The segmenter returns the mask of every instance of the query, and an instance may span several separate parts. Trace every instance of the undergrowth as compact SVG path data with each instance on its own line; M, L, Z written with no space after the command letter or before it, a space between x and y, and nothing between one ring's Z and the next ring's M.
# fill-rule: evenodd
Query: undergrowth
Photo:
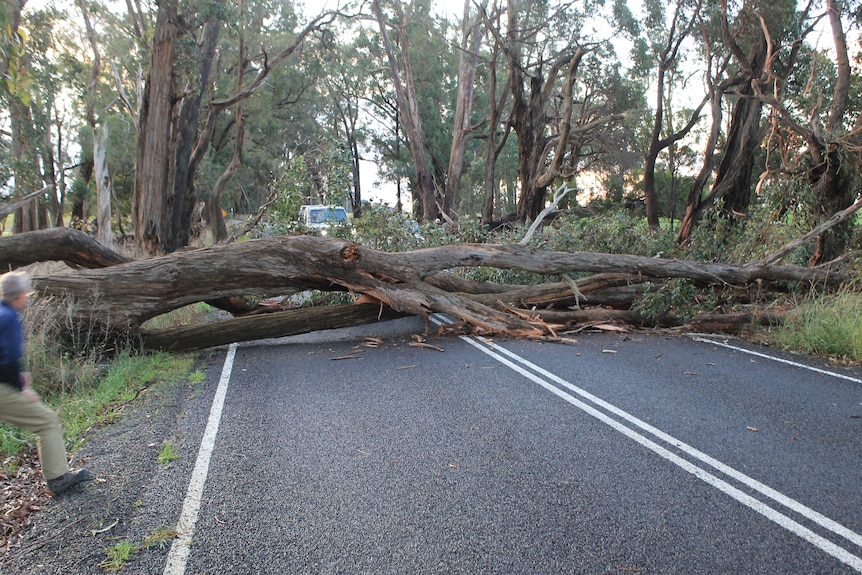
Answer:
M816 294L808 297L789 313L782 325L777 328L773 334L774 341L786 350L827 357L844 362L862 362L862 295L848 286L841 289L835 294L820 295Z

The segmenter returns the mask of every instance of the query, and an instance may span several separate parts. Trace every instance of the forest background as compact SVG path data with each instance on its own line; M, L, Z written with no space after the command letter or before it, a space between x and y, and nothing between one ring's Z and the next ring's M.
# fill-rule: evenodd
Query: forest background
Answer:
M559 252L592 250L732 263L853 264L857 227L848 211L858 208L862 114L858 76L860 3L829 0L745 2L583 0L563 2L465 2L460 19L423 0L410 2L375 0L314 9L290 2L87 2L32 3L5 0L2 15L0 170L12 234L69 226L84 229L106 247L144 258L241 238L289 234L302 229L296 218L300 204L342 204L354 215L350 238L375 248L400 249L445 243L512 240L488 235L501 224L525 228L554 206L555 226L536 236L532 245ZM665 313L720 299L680 280L640 307ZM361 166L369 161L394 198L394 206L365 201ZM778 249L813 229L810 241Z
M97 221L101 242L111 245L115 237L133 237L138 255L157 255L190 245L205 229L212 242L227 237L226 216L253 214L269 203L269 220L287 217L303 203L343 204L359 219L365 193L359 166L370 159L400 212L407 206L420 221L489 223L504 216L525 224L542 212L560 183L572 190L559 202L562 209L586 208L587 215L622 206L645 217L649 227L674 229L679 244L689 240L696 226L753 220L808 228L852 204L859 190L858 138L862 123L858 69L860 3L822 0L627 2L621 0L465 2L460 21L426 1L346 3L314 13L291 2L94 2L82 0L32 5L22 0L4 0L0 96L3 100L0 169L3 196L10 200L37 197L14 212L14 232ZM844 252L852 230L846 225L821 236L805 256L819 264Z

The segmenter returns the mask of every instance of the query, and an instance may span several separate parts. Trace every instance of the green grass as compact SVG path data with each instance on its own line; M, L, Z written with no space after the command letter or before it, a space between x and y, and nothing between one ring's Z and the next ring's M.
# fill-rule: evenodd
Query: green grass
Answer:
M155 529L148 535L144 537L141 543L134 542L130 539L122 539L113 545L105 549L106 558L100 565L101 568L109 572L115 572L122 571L134 558L136 554L142 550L153 547L163 547L174 540L178 535L177 531L173 528L163 526Z
M68 443L75 445L79 443L86 431L94 427L112 423L121 412L123 406L137 397L142 390L160 381L180 379L186 377L192 366L193 358L189 356L180 356L163 353L135 356L125 354L120 356L111 364L104 376L92 389L83 389L51 398L49 402L57 405L57 411L60 416Z
M158 353L147 355L120 354L106 369L95 384L79 386L42 398L56 410L61 420L67 444L72 450L80 444L88 430L111 423L122 411L123 406L135 399L142 390L160 381L186 379L192 382L199 382L202 378L201 371L191 372L193 356ZM30 433L10 425L0 425L0 458L14 456L29 445L35 445L35 437ZM39 383L34 381L34 386L38 391Z
M120 571L125 568L128 563L139 550L139 545L127 539L123 539L106 549L106 559L99 566L109 572L115 572Z
M862 362L862 295L847 287L835 294L809 298L788 314L786 321L774 333L775 342L787 350L828 357L847 362Z

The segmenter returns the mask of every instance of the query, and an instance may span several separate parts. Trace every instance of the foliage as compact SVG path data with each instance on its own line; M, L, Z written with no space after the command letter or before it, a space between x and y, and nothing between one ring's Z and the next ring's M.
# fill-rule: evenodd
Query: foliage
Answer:
M105 549L106 558L99 566L109 572L115 572L122 571L134 557L137 553L145 549L153 547L162 547L167 543L172 541L178 537L176 529L162 526L155 529L148 535L143 538L140 544L128 539L122 539L113 545Z
M418 248L425 244L424 230L420 228L418 223L403 212L396 212L387 205L376 203L363 204L362 217L354 220L352 240L378 250L391 252L406 251Z
M126 539L122 539L105 550L106 554L106 558L99 566L109 572L115 572L123 570L128 563L139 550L139 546L130 540Z
M156 459L159 464L165 464L173 462L179 459L180 456L173 445L173 443L169 441L165 441L160 445Z
M625 253L653 257L670 255L676 248L671 230L650 228L643 217L628 210L614 210L606 213L588 217L579 216L575 213L563 216L543 233L548 250L569 252L576 251L588 251L614 253Z

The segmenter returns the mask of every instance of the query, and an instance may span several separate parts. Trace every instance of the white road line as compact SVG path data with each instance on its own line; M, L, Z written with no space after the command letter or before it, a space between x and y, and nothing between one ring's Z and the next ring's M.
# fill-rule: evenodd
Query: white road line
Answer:
M785 364L815 372L837 378L843 379L857 383L862 383L862 379L827 370L822 369L770 355L736 346L705 337L689 334L694 341L709 343L718 346Z
M735 487L716 476L686 460L595 408L583 402L547 381L551 380L602 408L649 433L661 440L796 512L857 545L862 546L862 536L815 511L705 454L578 387L484 338L461 336L463 340L488 355L633 440L766 517L777 524L807 541L849 566L862 574L862 559ZM532 373L509 360L504 355L536 372Z
M566 388L601 408L638 427L642 430L754 490L809 519L862 548L862 536L814 510L750 477L632 415L586 391L490 341L483 341L484 344L526 366L542 376Z
M192 474L180 517L177 525L178 537L172 542L163 575L183 575L185 571L206 480L220 422L225 398L230 378L237 346L235 342L230 346L226 356L222 372L212 405L209 417Z

